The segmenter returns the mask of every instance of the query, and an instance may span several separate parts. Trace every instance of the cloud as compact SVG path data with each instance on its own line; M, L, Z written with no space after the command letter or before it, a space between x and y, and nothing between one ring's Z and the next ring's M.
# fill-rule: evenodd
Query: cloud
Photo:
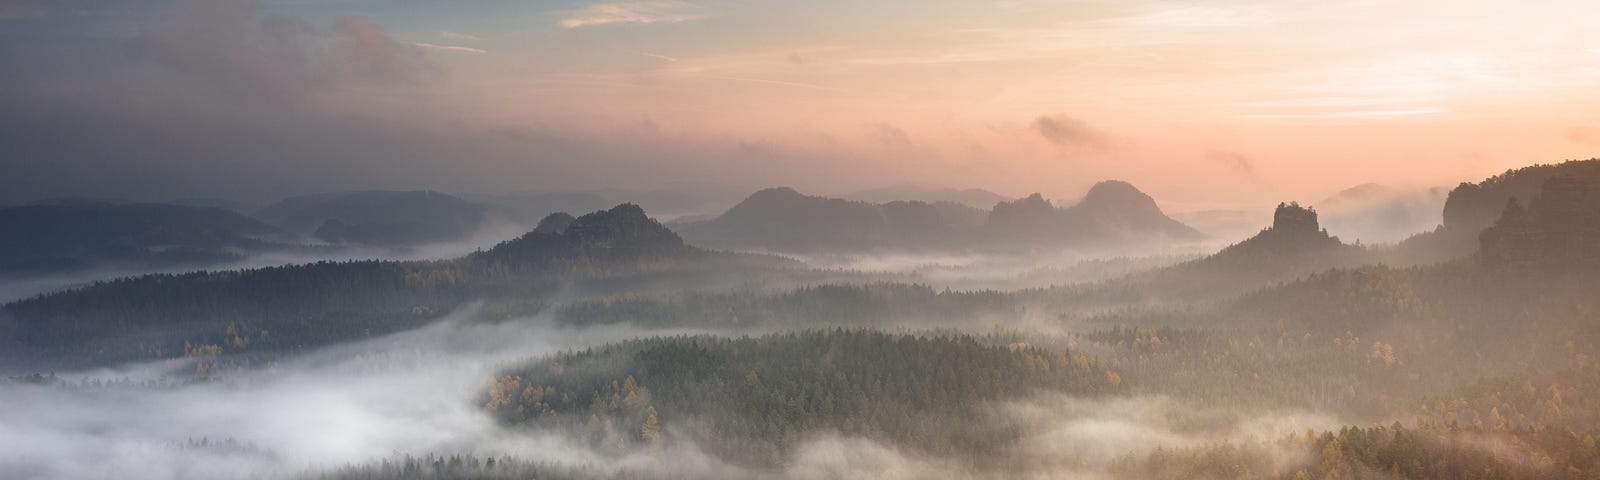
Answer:
M895 148L907 148L913 145L909 135L905 130L890 124L881 122L870 126L871 130L871 137L879 143L886 147Z
M680 60L675 57L669 56L664 54L648 52L639 52L639 54L643 56L657 59L669 62L676 62Z
M486 50L477 48L461 46L432 44L423 42L405 42L411 45L418 47L435 50L453 53L459 53L477 55L484 55L490 52Z
M623 23L649 24L654 23L673 23L699 19L706 17L705 12L699 6L675 0L650 0L647 1L598 3L570 12L557 23L564 28L577 28L587 26Z
M1135 15L1105 20L1107 24L1160 28L1224 28L1268 25L1276 22L1276 18L1269 12L1259 9L1252 10L1208 7L1181 7L1146 12Z
M1247 114L1240 118L1263 120L1291 120L1300 119L1307 120L1330 119L1357 119L1406 117L1435 115L1449 112L1448 110L1437 108L1403 108L1395 109L1357 110L1325 112L1279 113Z
M705 75L705 77L710 78L725 80L783 86L842 93L848 91L823 85L807 83L778 80L722 75Z
M396 41L388 37L381 27L360 15L340 15L335 21L332 30L337 36L341 44L348 49L349 58L357 61L356 66L363 72L376 78L391 79L409 78L427 66L420 52L408 44Z
M1566 137L1569 141L1580 144L1589 145L1600 146L1600 128L1582 127L1573 127L1568 129Z
M439 37L443 39L454 40L477 41L484 40L479 36L447 31L439 31Z
M372 83L408 83L421 79L424 73L435 69L415 46L393 40L377 25L362 15L339 15L328 29L321 28L299 17L263 13L254 2L184 0L146 20L138 28L138 32L129 42L136 58L175 73L187 81L199 81L233 93L277 101L349 81Z
M45 15L49 13L50 9L48 4L42 0L17 0L0 3L0 20L31 18Z
M1052 115L1040 116L1031 124L1031 128L1047 140L1059 146L1068 147L1104 148L1110 144L1107 135L1085 122L1065 115Z
M1254 178L1256 175L1256 169L1254 163L1249 157L1235 152L1218 151L1209 153L1208 158L1228 168L1231 173L1235 175Z

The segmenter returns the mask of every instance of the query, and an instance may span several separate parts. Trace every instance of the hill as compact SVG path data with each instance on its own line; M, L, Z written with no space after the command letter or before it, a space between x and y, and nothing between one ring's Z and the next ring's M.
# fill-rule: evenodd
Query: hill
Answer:
M1353 332L1357 335L1418 329L1430 331L1447 326L1452 334L1434 339L1467 342L1484 358L1497 355L1540 356L1542 352L1521 349L1528 345L1600 341L1593 314L1600 309L1600 199L1600 178L1561 175L1547 178L1526 208L1519 196L1506 199L1499 218L1482 232L1473 257L1432 265L1396 268L1381 265L1334 269L1245 296L1234 309L1237 313L1300 324L1324 333Z
M761 249L792 251L862 250L878 248L922 248L953 245L978 214L975 209L955 204L933 204L917 201L898 201L881 204L805 195L790 188L780 187L758 191L713 220L683 227L682 231L691 242L712 247Z
M1547 179L1526 210L1517 197L1509 199L1498 220L1481 233L1478 257L1485 265L1496 270L1529 273L1574 270L1600 271L1600 178L1588 179L1570 175L1559 175Z
M1201 233L1165 215L1153 199L1130 184L1115 180L1099 182L1089 190L1082 201L1068 208L1057 208L1039 194L996 205L990 213L982 233L985 243L1005 248L1121 248L1198 240L1205 237Z
M1508 201L1515 198L1523 205L1528 205L1539 192L1546 181L1557 176L1568 176L1585 182L1600 180L1600 158L1554 164L1536 165L1508 171L1478 183L1464 182L1450 192L1445 203L1442 216L1443 223L1436 229L1407 238L1382 253L1384 260L1392 264L1428 264L1469 257L1477 250L1479 234L1499 219Z
M416 245L445 242L463 239L485 225L485 207L447 194L425 191L370 191L340 192L287 198L261 210L254 216L289 231L318 238L329 243L388 246Z
M764 335L756 338L680 337L641 339L553 357L516 367L491 382L481 398L485 409L507 424L570 429L603 445L648 445L661 441L668 430L684 435L713 454L736 463L768 467L782 465L796 445L813 433L834 432L894 443L939 456L972 459L998 452L1021 436L1021 427L1008 424L961 423L950 420L980 414L988 401L1020 398L1041 391L1068 392L1085 396L1118 391L1115 374L1080 354L982 342L966 335L917 336L855 330L832 330Z
M1164 215L1153 199L1124 182L1110 181L1095 185L1078 205L1058 209L1038 194L1013 201L996 203L988 212L951 202L893 201L883 204L806 195L787 187L760 190L714 220L682 227L683 234L696 244L729 248L744 248L802 252L906 249L997 250L1125 247L1202 239L1202 234Z
M600 262L619 262L688 256L704 252L687 245L678 235L647 216L641 207L631 204L621 204L609 210L601 211L574 218L564 213L555 213L545 218L535 230L515 239L500 243L489 250L473 254L470 258L481 261L509 264L543 264L557 259L582 258Z
M1130 275L1116 280L1045 291L1047 301L1061 302L1065 305L1106 304L1130 304L1173 301L1188 302L1212 302L1224 300L1281 282L1290 281L1333 268L1361 265L1368 260L1362 247L1344 244L1319 226L1317 212L1296 203L1278 204L1275 210L1273 224L1250 238L1226 247L1214 254L1168 267Z
M988 210L998 203L1010 201L1014 199L983 189L930 188L906 184L858 191L837 195L840 198L871 203L885 203L897 201L919 201L929 203L951 203L984 210Z
M602 209L621 203L632 203L651 211L656 217L669 221L721 212L738 202L749 191L718 184L695 182L673 182L647 189L610 189L483 194L479 193L460 194L462 198L488 206L492 214L519 225L530 226L552 212L582 212Z
M199 267L240 260L246 254L278 248L293 238L277 228L248 217L222 209L146 203L112 203L85 201L68 201L0 209L0 275L27 275L67 273L91 269L137 269Z
M324 262L247 270L148 275L116 280L6 304L0 310L0 358L13 365L99 365L121 361L190 357L203 361L224 354L288 352L416 327L473 300L511 303L503 316L536 312L560 291L574 296L587 289L604 292L610 281L660 283L665 276L689 283L702 271L722 275L739 273L741 268L766 268L776 260L705 251L688 245L632 204L579 217L560 233L533 232L490 249L453 260Z

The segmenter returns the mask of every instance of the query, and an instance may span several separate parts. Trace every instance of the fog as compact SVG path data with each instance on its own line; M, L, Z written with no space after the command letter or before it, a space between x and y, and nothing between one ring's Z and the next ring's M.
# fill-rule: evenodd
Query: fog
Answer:
M0 475L9 478L245 478L286 475L313 468L382 458L399 453L449 452L487 455L514 454L527 459L610 464L617 459L603 458L550 435L521 434L501 429L475 406L475 398L497 369L512 360L635 337L641 332L618 328L559 329L536 318L493 324L476 322L470 308L422 329L330 348L209 383L144 386L67 387L8 384L3 387L6 407L0 414ZM69 379L153 381L180 373L189 363L178 361L135 365L62 375ZM234 440L262 449L255 454L172 448L172 443L201 438Z
M1137 251L1125 249L1117 252L1097 252L1090 250L1064 250L1053 253L923 252L915 251L823 254L776 252L770 253L798 260L811 268L858 272L921 283L935 287L962 290L1012 290L1101 281L1166 267L1203 256L1200 252L1214 247L1206 243L1159 248L1153 247Z
M484 384L512 362L641 336L695 334L735 335L753 333L696 329L644 330L628 327L565 328L538 316L494 323L481 321L472 306L421 329L323 349L208 382L178 382L193 363L183 360L160 361L61 374L67 384L38 385L16 382L0 384L0 474L15 479L181 479L284 478L403 455L472 453L481 456L513 456L522 460L598 468L600 472L645 472L669 476L706 477L835 478L854 475L878 478L975 477L1096 478L1114 460L1158 447L1177 448L1221 441L1268 442L1291 432L1337 425L1332 419L1309 412L1234 412L1202 408L1159 397L1077 398L1051 393L984 406L982 420L1032 426L1001 467L969 465L928 457L870 440L820 432L795 448L791 461L777 471L733 465L701 451L669 425L662 446L601 452L584 442L555 432L503 427L478 406Z

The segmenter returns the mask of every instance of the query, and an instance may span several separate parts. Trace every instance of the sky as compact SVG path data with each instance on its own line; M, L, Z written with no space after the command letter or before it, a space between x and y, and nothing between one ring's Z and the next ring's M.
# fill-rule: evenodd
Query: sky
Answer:
M0 3L0 205L68 195L156 200L213 196L261 204L287 195L354 189L431 189L455 192L518 192L708 184L756 187L783 185L826 194L897 184L989 189L1004 194L1071 198L1101 179L1128 180L1172 210L1223 208L1319 199L1357 184L1376 182L1403 188L1447 187L1522 166L1600 155L1600 3L1589 1L1077 1L1011 0L765 1L687 0L593 1L225 0L15 0Z

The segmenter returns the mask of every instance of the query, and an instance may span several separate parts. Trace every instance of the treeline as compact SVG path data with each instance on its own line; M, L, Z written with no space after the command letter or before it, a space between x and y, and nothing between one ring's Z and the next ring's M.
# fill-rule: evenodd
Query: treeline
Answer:
M1537 426L1487 428L1463 427L1457 424L1421 422L1409 429L1397 422L1389 426L1345 427L1336 432L1306 433L1268 444L1221 444L1192 448L1168 449L1158 448L1147 454L1125 457L1112 465L1113 474L1122 479L1264 479L1287 480L1340 479L1459 479L1463 480L1570 479L1591 479L1600 474L1600 453L1594 433L1577 433L1569 429Z
M1087 356L1028 347L993 345L968 336L914 336L871 331L835 329L739 338L671 337L637 340L552 357L519 367L492 381L481 398L485 408L506 423L576 431L602 446L626 447L651 444L669 436L682 436L720 457L751 465L780 466L792 448L809 436L825 431L891 442L938 455L974 458L1003 449L1017 438L1022 427L1002 420L970 421L984 402L1021 396L1042 390L1089 395L1121 391L1119 376Z
M580 325L625 323L648 327L696 326L701 327L795 326L890 325L900 322L926 324L959 322L967 325L992 316L1017 316L1023 309L1013 295L996 291L939 291L925 285L880 282L867 284L830 284L806 286L778 294L746 291L724 293L684 292L659 296L613 295L561 307L555 317L562 323Z
M501 480L524 479L553 480L632 480L685 478L658 472L647 473L621 469L602 468L587 464L570 464L527 460L509 456L481 456L470 454L427 454L420 456L404 455L358 464L353 464L302 473L292 478L296 480Z
M471 299L486 281L482 269L460 261L426 262L350 261L233 271L151 275L99 283L92 286L5 305L2 313L11 323L11 339L38 358L48 358L53 364L72 365L187 356L196 347L209 346L230 353L253 352L283 352L413 328ZM515 287L527 295L541 295L556 288L556 281L529 278Z

